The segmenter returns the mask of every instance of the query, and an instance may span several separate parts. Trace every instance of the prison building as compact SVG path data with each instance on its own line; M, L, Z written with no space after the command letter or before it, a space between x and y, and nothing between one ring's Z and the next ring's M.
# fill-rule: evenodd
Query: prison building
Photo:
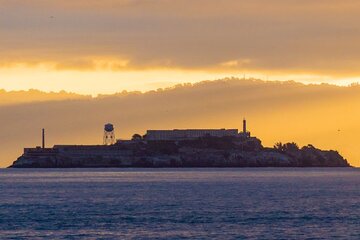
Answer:
M180 129L175 129L173 130L147 130L145 140L151 141L170 140L181 140L194 139L207 136L217 137L234 136L238 136L238 129Z

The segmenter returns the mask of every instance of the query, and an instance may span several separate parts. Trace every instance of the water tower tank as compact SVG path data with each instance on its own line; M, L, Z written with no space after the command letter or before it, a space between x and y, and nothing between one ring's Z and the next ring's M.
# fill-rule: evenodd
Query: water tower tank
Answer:
M114 131L114 127L113 124L107 123L109 124L105 124L104 129L106 132L110 132Z
M113 124L109 123L106 123L104 127L104 131L103 144L106 145L111 145L115 143L116 142L114 128Z

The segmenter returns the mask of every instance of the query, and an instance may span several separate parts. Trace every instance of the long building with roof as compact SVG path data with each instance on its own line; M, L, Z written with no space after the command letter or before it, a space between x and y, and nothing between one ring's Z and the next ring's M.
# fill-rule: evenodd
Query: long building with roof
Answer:
M246 126L246 121L244 118L243 125L243 131L240 133L238 129L223 129L225 128L219 129L184 129L162 130L147 130L145 137L145 140L150 141L170 141L185 140L189 140L208 136L215 137L225 137L229 136L236 137L250 137L250 132L247 131Z

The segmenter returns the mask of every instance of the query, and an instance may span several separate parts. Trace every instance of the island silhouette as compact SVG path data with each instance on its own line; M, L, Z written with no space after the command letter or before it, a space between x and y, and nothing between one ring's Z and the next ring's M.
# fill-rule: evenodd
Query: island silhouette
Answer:
M45 130L42 131L42 145L34 148L25 148L23 154L9 167L16 168L76 168L105 167L142 167L149 168L172 167L348 167L351 165L335 150L322 150L310 145L301 148L295 143L277 143L271 148L262 146L260 139L251 135L247 129L246 120L244 119L242 132L237 129L184 129L162 130L147 130L146 135L134 134L130 140L116 140L114 126L108 122L104 127L103 145L56 145L51 148L45 148Z

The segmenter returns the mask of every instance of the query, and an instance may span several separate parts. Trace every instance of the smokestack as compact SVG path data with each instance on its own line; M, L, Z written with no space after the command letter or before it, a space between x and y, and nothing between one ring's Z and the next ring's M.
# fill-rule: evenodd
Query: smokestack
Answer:
M42 147L44 150L45 146L45 130L43 127L42 132Z
M243 132L246 133L247 132L246 125L246 120L244 117L243 122Z

